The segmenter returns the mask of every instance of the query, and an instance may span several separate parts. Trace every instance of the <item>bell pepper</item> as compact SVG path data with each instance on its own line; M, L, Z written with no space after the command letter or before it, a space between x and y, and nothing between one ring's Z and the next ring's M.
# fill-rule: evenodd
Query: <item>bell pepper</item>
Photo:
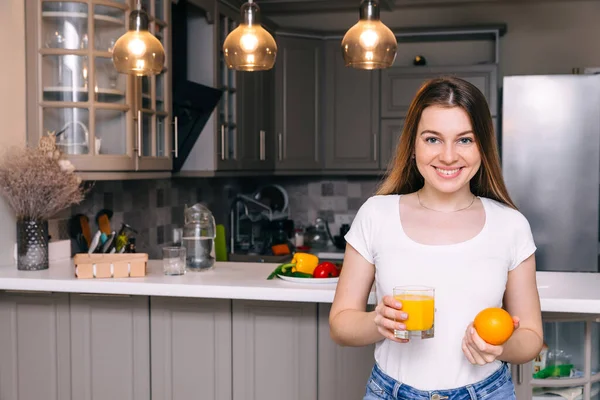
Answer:
M339 277L339 271L337 267L334 263L327 261L321 263L317 266L313 272L313 278L322 278Z
M292 271L292 268L296 265L292 263L286 263L280 265L268 276L268 280L274 279L277 275L281 275L285 276L305 278L313 278L312 274L296 271Z
M295 253L293 258L291 262L296 265L292 266L292 272L299 272L312 275L319 262L318 257L312 254L306 253Z

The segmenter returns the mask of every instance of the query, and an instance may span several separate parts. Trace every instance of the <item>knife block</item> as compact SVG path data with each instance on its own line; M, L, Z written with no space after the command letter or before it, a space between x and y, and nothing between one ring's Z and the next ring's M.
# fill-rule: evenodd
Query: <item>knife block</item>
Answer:
M80 279L111 278L144 277L146 274L146 270L148 258L148 254L142 253L108 254L88 254L77 254L74 256L75 272L75 276Z

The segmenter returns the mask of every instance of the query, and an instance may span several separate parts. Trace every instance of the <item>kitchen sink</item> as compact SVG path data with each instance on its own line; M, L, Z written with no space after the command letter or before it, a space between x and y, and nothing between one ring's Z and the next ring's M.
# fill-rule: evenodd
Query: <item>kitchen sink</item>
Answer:
M233 262L241 262L264 263L285 263L291 261L293 256L291 254L285 255L269 255L247 254L228 254L228 261Z

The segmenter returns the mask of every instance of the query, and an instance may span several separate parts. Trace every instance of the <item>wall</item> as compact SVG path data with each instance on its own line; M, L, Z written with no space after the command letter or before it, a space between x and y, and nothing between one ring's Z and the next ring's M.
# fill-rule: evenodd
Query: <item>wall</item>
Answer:
M600 66L600 25L597 20L600 13L600 1L563 0L559 1L516 2L502 1L448 7L404 8L382 13L382 21L390 27L422 27L476 25L494 23L507 23L507 34L501 39L500 74L506 75L571 73L572 67L583 67ZM453 46L447 43L427 44L406 44L400 43L397 60L407 65L415 54L422 54L427 59L435 64L443 63L453 64L460 63L464 60L480 59L485 60L491 56L491 47L480 44L476 46L467 43L463 46ZM298 16L270 16L276 23L286 27L300 27L319 30L346 30L358 20L358 12L329 14L323 13Z
M1 0L0 5L0 36L4 38L0 43L0 54L6 55L5 60L0 67L0 93L0 121L2 121L2 127L0 131L0 151L4 151L13 146L21 146L25 144L26 130L25 105L25 39L24 0ZM4 227L0 234L0 264L12 261L16 231L14 214L1 197L0 199L0 226Z

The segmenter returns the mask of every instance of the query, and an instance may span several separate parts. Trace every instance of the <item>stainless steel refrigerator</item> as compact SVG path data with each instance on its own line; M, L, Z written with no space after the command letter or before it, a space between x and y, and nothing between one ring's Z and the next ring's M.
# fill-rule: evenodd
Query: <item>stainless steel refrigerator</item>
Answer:
M538 250L536 254L537 269L541 271L561 271L598 272L599 231L600 147L600 75L546 75L542 76L512 76L503 78L502 153L503 172L509 192L519 209L529 220Z

